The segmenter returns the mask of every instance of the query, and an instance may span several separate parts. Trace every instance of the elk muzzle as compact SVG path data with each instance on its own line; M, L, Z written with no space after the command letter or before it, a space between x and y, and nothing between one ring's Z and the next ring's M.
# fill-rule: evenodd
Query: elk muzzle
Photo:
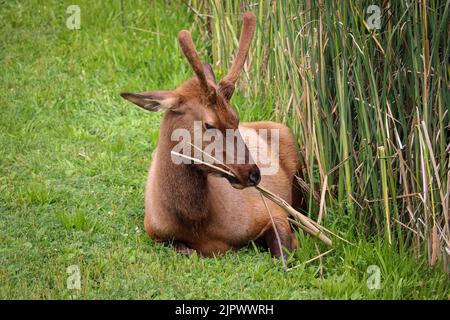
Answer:
M237 189L243 189L247 187L253 187L259 184L261 180L261 176L259 168L256 164L250 164L248 165L241 165L229 166L235 176L235 177L228 176L226 177L232 186Z

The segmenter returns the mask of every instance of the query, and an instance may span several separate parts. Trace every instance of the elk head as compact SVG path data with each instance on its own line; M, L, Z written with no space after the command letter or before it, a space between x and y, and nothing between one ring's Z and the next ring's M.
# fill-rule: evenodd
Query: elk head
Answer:
M221 159L228 159L225 166L234 174L236 178L224 175L234 187L239 188L257 185L260 181L260 170L252 161L249 151L238 130L239 120L237 113L230 105L230 100L233 94L235 86L245 62L249 49L251 40L255 29L256 19L252 13L248 12L243 15L243 25L239 42L238 52L227 75L217 84L211 66L202 63L196 50L189 31L183 30L179 32L178 39L180 47L196 75L197 76L187 81L175 90L167 91L150 91L138 93L121 93L122 97L149 111L166 111L166 116L170 117L171 129L183 128L194 134L194 122L201 123L201 132L216 130L216 138L222 139L223 150L215 150L215 157L220 152ZM207 166L195 164L195 166L208 173L213 172ZM230 130L234 130L234 134L230 136ZM171 137L160 137L160 139L168 139ZM219 166L223 164L214 163Z

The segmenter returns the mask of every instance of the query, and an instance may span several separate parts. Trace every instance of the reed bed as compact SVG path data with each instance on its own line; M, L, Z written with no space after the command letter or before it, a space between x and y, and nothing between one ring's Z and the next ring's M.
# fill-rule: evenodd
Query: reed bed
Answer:
M450 181L449 176L449 109L450 105L449 74L449 21L450 1L380 1L380 27L374 29L374 12L368 12L371 1L218 1L188 0L187 10L195 10L196 20L206 44L204 53L214 65L219 79L230 66L238 41L242 13L249 10L257 14L257 28L239 91L253 104L236 105L241 113L251 120L272 119L289 124L296 136L304 170L301 182L309 196L307 216L313 221L326 221L331 213L350 220L351 229L355 236L375 237L387 242L401 250L408 250L418 255L426 255L430 266L438 264L448 271L450 258L449 204Z
M327 237L326 233L329 231L320 225L298 211L291 206L283 199L269 190L259 185L253 187L259 191L262 196L270 200L285 210L286 214L294 218L297 225L298 226L307 233L315 237L327 245L331 245L332 241ZM200 159L194 158L171 150L172 155L187 159L193 161L193 163L201 164L207 166L217 173L220 174L220 173L234 177L236 176L222 163L217 164L211 164ZM216 160L216 159L201 150L204 155L209 156ZM220 167L219 165L223 165L226 169Z

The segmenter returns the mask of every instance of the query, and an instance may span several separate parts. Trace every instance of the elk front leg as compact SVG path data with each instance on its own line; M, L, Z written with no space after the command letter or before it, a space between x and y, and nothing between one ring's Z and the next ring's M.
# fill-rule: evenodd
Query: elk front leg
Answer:
M261 242L265 243L265 244L273 256L280 258L282 254L286 257L283 250L287 250L289 252L293 252L296 248L296 241L289 224L286 218L279 218L273 217L274 223L270 222L267 228L260 238ZM280 250L280 242L281 244L282 250Z

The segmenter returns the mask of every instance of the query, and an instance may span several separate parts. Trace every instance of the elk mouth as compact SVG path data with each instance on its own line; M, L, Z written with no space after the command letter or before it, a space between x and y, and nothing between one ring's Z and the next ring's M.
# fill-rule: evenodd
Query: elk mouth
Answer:
M221 177L226 179L231 185L233 187L237 189L244 189L246 186L243 185L240 179L235 176L234 173L229 174L225 174L221 172L215 172L213 171L208 173L212 175L212 176Z
M237 189L243 189L246 187L244 187L239 179L233 176L224 176L230 183L232 187L236 188Z
M259 168L256 165L249 171L247 179L243 179L241 175L236 174L231 168L230 170L232 171L233 175L222 175L230 182L231 186L237 189L243 189L249 187L253 187L257 186L260 182L261 181L261 177Z

